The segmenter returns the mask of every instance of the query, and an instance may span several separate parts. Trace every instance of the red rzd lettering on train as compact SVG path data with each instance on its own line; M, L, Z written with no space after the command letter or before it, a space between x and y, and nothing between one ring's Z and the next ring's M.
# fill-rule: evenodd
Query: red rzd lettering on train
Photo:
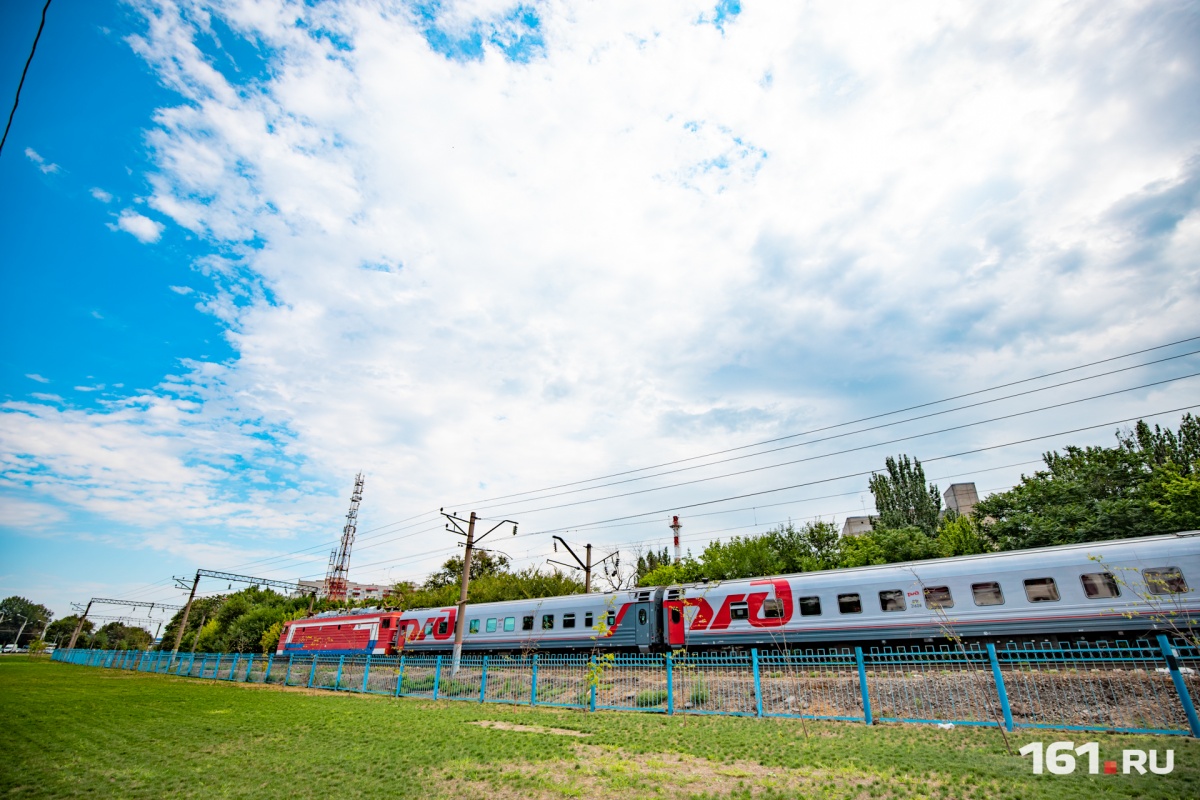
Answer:
M723 630L728 628L731 623L731 607L733 603L746 602L748 607L748 621L753 627L766 628L783 626L790 621L793 612L792 591L786 579L766 579L751 581L750 586L768 585L774 589L775 599L779 601L780 609L780 617L763 617L762 608L772 592L766 591L743 594L732 594L726 597L719 611L713 616L710 604L700 598L697 603L690 599L685 601L688 605L699 604L700 608L690 630Z

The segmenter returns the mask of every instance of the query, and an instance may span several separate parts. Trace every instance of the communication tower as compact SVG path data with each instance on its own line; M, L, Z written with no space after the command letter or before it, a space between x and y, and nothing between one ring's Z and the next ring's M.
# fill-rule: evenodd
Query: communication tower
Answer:
M356 477L345 525L339 547L331 552L325 585L325 596L331 600L344 601L347 595L349 562L356 531L358 510L362 499L364 484L364 475L360 472Z
M672 523L669 527L673 532L674 556L674 563L679 564L681 560L681 556L680 537L679 532L682 526L677 515L672 517Z

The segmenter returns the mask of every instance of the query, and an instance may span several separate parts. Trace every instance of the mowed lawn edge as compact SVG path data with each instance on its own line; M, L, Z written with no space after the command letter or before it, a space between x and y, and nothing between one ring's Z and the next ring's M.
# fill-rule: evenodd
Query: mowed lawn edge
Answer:
M1174 773L1164 776L1088 775L1083 765L1071 776L1033 775L1029 757L1008 756L998 730L782 720L579 711L386 697L241 684L64 665L44 659L0 657L0 755L0 797L20 797L270 797L527 798L592 797L617 798L797 797L958 798L1200 798L1200 743L1187 738L1022 730L1008 736L1014 752L1030 741L1098 742L1102 759L1119 759L1124 748L1174 750Z

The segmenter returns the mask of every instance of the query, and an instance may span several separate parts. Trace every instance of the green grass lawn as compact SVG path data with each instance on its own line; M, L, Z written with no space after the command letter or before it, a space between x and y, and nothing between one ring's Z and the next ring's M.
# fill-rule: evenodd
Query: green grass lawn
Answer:
M1144 737L1046 731L1011 735L1013 750L1030 741L1099 741L1101 758L1119 760L1121 748L1175 749L1175 771L1168 776L1032 775L1029 758L1008 755L997 730L839 723L603 713L426 701L246 685L73 666L12 656L0 659L0 797L259 798L489 798L704 798L709 797L932 798L1200 798L1200 743L1180 737Z

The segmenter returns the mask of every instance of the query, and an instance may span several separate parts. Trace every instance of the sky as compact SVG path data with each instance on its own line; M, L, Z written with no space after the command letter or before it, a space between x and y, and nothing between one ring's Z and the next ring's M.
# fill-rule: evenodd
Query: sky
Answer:
M438 509L514 521L487 540L521 567L546 564L556 535L624 556L670 543L669 516L681 515L685 547L799 521L870 513L869 473L900 452L919 458L936 484L973 481L983 495L1013 486L1049 449L1114 442L1114 432L1139 416L1168 427L1199 403L1200 3L1171 0L1124 3L605 2L180 0L53 1L0 161L3 302L0 321L0 597L19 593L64 615L93 596L182 603L173 579L205 568L280 580L320 579L342 529L356 472L366 475L351 581L419 580L459 550ZM13 0L0 6L0 100L9 108L38 24L42 2Z

